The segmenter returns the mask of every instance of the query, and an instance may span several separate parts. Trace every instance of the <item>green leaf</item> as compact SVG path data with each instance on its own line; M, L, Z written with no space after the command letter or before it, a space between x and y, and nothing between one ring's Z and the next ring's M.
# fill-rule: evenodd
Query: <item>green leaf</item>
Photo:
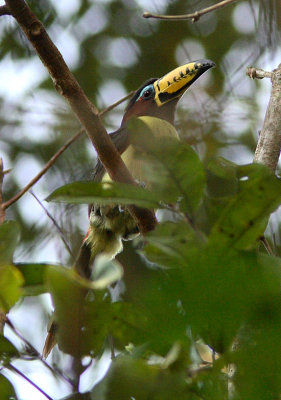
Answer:
M264 307L263 304L279 296L281 279L280 262L276 263L276 258L267 256L259 257L254 253L230 250L223 252L214 247L204 246L190 248L186 245L185 261L174 254L168 255L169 261L165 264L173 267L155 275L152 280L147 277L141 291L136 289L135 297L132 301L139 307L143 308L148 319L146 330L151 333L150 342L154 339L163 345L176 340L187 340L188 326L194 337L198 336L218 352L225 352L229 347L246 321L254 319L261 320L256 310ZM163 263L166 250L163 246ZM156 349L154 343L152 349ZM169 326L167 330L167 320Z
M157 365L149 365L143 360L131 358L127 356L118 356L113 362L106 376L92 391L92 400L132 399L143 400L152 399L159 400L176 400L180 399L185 400L193 400L189 392L184 373L173 372L164 369Z
M123 350L125 346L130 343L134 343L134 345L142 344L152 339L151 338L149 328L148 317L145 309L134 304L126 302L114 302L111 306L111 314L112 318L110 324L110 331L112 334L114 339L114 343Z
M110 260L105 256L101 255L95 259L93 270L93 281L91 287L95 289L104 289L121 279L123 274L123 270L121 266L118 262L114 260Z
M180 207L182 211L191 214L197 209L202 196L205 185L205 174L203 166L197 155L191 147L185 143L180 142L176 137L175 128L166 121L151 117L140 117L138 118L133 118L129 121L128 128L130 132L131 143L140 151L138 156L146 164L146 180L153 190L161 194L163 201L167 203L176 201L179 197L181 198Z
M214 369L210 369L207 373L202 373L195 377L194 382L192 387L195 393L198 393L194 399L199 399L218 400L229 399L229 381L227 377L226 373L221 372Z
M55 308L54 320L58 326L57 337L58 344L61 350L76 357L80 357L87 354L96 355L101 349L107 336L108 328L108 322L110 319L110 304L107 292L101 291L89 291L89 288L93 287L95 282L91 283L80 277L72 271L59 267L52 266L48 268L46 275ZM96 285L101 288L100 282Z
M12 385L7 378L2 375L0 375L0 392L3 399L10 400L15 399L17 398L16 394Z
M263 233L270 215L279 205L281 201L281 182L266 167L256 164L238 167L238 172L240 176L240 190L233 200L226 206L219 219L212 229L209 240L210 246L219 244L221 248L226 248L227 246L234 247L238 249L246 249L255 245L258 238Z
M200 246L201 237L197 237L196 234L188 224L180 221L176 222L166 222L158 224L155 230L146 235L146 241L148 242L143 251L150 261L154 262L161 266L170 267L174 268L180 266L185 266L187 259L187 252L190 252L192 248Z
M238 166L231 162L221 157L217 157L210 160L206 168L207 184L206 192L204 194L202 203L197 211L195 221L198 227L207 234L209 234L212 227L215 224L225 208L237 193L239 189L239 179L237 170Z
M240 339L240 345L237 350L232 354L231 359L236 365L236 371L234 377L234 384L237 389L238 396L242 399L257 400L274 399L279 398L281 389L281 365L280 354L281 350L280 339L281 330L280 295L274 299L275 301L271 298L263 311L263 315L259 325L259 329L248 329L248 338L244 338ZM271 303L271 307L267 306Z
M14 221L7 221L0 225L0 264L8 264L12 262L13 254L16 247L18 243L20 234L19 233L19 229L18 224Z
M143 342L148 344L148 349L163 356L167 353L177 340L186 347L190 347L190 340L188 336L190 321L185 313L188 311L183 308L181 299L182 295L181 291L184 291L182 275L179 269L164 270L166 271L161 270L156 274L146 277L145 283L136 288L135 294L130 296L133 304L132 310L134 310L142 316L137 320L137 324L132 325L136 328L135 332L137 340L143 336ZM126 325L127 314L125 312L122 318ZM127 325L132 326L130 318ZM138 340L137 345L141 344Z
M55 313L54 318L57 325L58 325L57 338L58 343L61 350L74 356L81 356L82 352L82 329L84 317L83 303L86 293L85 288L77 282L69 271L63 268L55 267L49 267L47 270L46 276L55 309Z
M183 306L186 311L187 318L194 334L198 334L208 344L219 352L223 352L230 346L241 327L249 320L258 320L262 321L261 316L257 314L258 310L273 300L273 305L280 296L281 273L274 257L259 257L255 252L229 250L222 253L216 248L207 246L205 250L203 249L191 260L186 269L182 269L175 291L182 300ZM271 263L272 268L265 268ZM281 306L278 312L281 317Z
M0 265L0 307L3 311L8 312L11 307L18 301L22 294L22 286L24 282L23 276L19 270L15 266L11 265Z
M159 208L159 201L162 199L155 193L153 193L139 186L129 185L113 182L103 182L99 183L93 182L73 182L57 189L45 200L50 201L85 204L95 203L106 204L134 204L146 208Z
M46 292L47 290L45 283L45 274L46 270L51 264L35 263L16 263L15 265L22 274L24 279L23 287L25 295L38 295Z
M11 342L2 335L0 335L0 357L1 363L5 364L9 364L13 359L19 357L19 353L18 351Z
M215 224L225 208L237 193L239 188L238 166L221 157L217 157L210 160L206 168L207 184L206 191L204 194L202 203L197 211L195 221L197 226L207 234L209 234L212 227Z
M188 362L186 362L189 357L185 352L176 355L177 360L167 365L167 357L162 363L161 361L155 362L151 365L143 360L125 355L120 355L113 361L109 370L103 380L96 385L92 391L91 400L131 399L144 400L196 400L200 398L211 400L226 399L228 394L228 382L225 375L220 371L216 371L212 369L196 373L193 378L186 379L186 374L188 370ZM176 349L177 344L171 350Z
M92 398L90 392L83 393L79 393L77 392L65 397L64 396L62 400L92 400Z
M239 188L238 169L237 165L221 157L216 157L209 161L206 169L207 179L207 191L209 196L219 198L229 197L235 195Z

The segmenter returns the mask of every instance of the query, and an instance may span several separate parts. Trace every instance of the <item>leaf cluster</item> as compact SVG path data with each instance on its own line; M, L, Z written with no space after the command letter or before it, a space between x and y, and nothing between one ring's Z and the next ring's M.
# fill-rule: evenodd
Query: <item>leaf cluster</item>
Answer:
M280 394L280 330L281 324L280 259L259 251L259 242L270 215L280 204L281 182L263 166L254 164L238 166L223 159L213 159L205 167L190 146L175 139L155 141L149 126L137 119L132 125L141 157L146 160L147 187L134 187L113 183L74 182L58 189L49 196L49 200L79 203L90 202L139 205L162 210L162 214L170 213L169 221L162 218L155 230L147 235L139 258L139 251L131 247L131 255L125 251L118 261L107 263L101 261L91 284L62 266L34 265L11 265L13 249L10 245L10 232L16 237L18 229L15 223L9 222L1 226L2 263L1 270L1 309L7 312L22 295L45 291L51 292L55 308L55 317L59 327L57 339L60 349L78 359L86 355L96 359L109 349L119 352L104 378L87 396L91 399L135 398L140 399L225 399L232 384L234 399L276 399ZM2 363L7 363L11 344L3 338ZM111 288L113 283L116 292L121 278L126 290L114 296ZM209 362L205 352L217 354L215 362ZM138 141L138 130L147 132L144 140ZM229 365L236 370L232 377L228 373ZM204 354L199 349L203 340Z

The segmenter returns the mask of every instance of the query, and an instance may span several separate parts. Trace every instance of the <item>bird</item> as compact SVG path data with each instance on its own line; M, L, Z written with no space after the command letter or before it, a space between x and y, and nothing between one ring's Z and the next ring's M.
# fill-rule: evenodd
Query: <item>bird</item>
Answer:
M186 63L172 70L160 78L151 78L145 81L135 92L125 109L120 128L109 135L129 171L139 185L146 185L140 172L140 160L135 157L137 153L130 138L129 121L134 117L144 118L147 124L160 125L160 129L156 129L160 139L161 136L178 137L174 124L176 107L180 99L189 87L205 72L211 68L215 67L215 63L207 58ZM139 235L139 230L135 221L126 208L121 206L108 204L104 205L92 203L89 207L89 229L82 243L79 254L74 266L75 271L84 278L91 280L93 260L99 255L105 255L110 259L114 258L123 248L122 241L132 239ZM49 325L48 334L43 351L43 358L47 357L55 343L55 336L58 326L53 320ZM98 158L93 174L93 182L109 182L110 178L100 160ZM166 123L162 130L163 121Z
M187 63L176 68L160 78L151 78L147 80L138 88L126 107L120 128L109 135L134 179L141 185L146 186L141 173L140 160L136 158L136 152L130 140L130 132L128 128L128 123L132 117L145 117L148 124L161 124L161 121L167 121L173 128L175 117L175 112L178 101L190 86L207 70L215 66L214 62L208 59L202 59ZM132 239L139 235L139 228L127 209L119 206L94 204L89 206L89 217L90 225L87 234L84 239L74 269L83 277L90 278L91 274L90 262L99 254L105 254L111 259L122 250L122 241ZM98 159L93 176L93 182L110 181L110 178L100 160ZM173 137L177 136L175 128L167 129L166 125L162 129L158 129L159 136L163 135Z

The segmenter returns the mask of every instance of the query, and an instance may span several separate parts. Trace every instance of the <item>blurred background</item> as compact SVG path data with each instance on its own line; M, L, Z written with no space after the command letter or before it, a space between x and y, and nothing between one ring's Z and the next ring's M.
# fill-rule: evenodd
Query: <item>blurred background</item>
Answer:
M141 18L144 11L163 14L185 14L213 5L213 0L35 0L27 2L44 24L50 36L61 52L67 64L92 102L101 110L137 88L149 77L160 77L177 66L196 59L209 58L218 66L193 85L180 102L177 113L176 124L183 140L191 144L206 164L214 156L220 155L238 164L251 163L270 95L271 84L269 80L254 81L246 76L246 66L253 66L272 71L281 61L280 33L281 29L281 2L273 0L256 0L240 1L201 17L198 22L184 21L171 22ZM4 16L0 18L1 45L0 50L0 155L3 159L5 169L12 168L4 182L4 200L8 200L29 182L51 157L79 128L79 124L64 101L56 92L46 71L12 17ZM71 249L76 254L87 229L87 206L70 206L45 203L44 199L57 187L75 180L90 180L97 155L85 134L75 142L33 188L35 194L60 226ZM7 219L17 219L21 228L21 239L15 255L15 262L48 262L71 265L71 258L52 221L35 198L28 193L7 210ZM45 296L27 298L9 314L11 319L38 350L42 349L50 305L49 297ZM125 105L124 103L102 117L108 132L119 128ZM55 399L67 394L67 387L58 387L53 378L44 369L45 386ZM44 398L24 381L18 385L22 400ZM41 367L20 361L18 365L35 381L42 379ZM273 231L278 246L280 219L275 213L268 228ZM108 359L93 368L95 379L99 378L108 365ZM55 361L68 362L57 353ZM85 376L85 390L89 388ZM23 317L24 306L27 311Z

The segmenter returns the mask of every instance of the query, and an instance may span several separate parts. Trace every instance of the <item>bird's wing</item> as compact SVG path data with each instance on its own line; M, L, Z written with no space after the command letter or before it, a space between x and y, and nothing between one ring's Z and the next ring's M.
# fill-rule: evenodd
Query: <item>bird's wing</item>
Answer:
M125 127L121 127L116 131L110 134L110 136L116 148L121 155L127 148L129 144L129 135L128 131ZM100 160L98 158L98 160L93 173L93 181L96 182L100 182L102 179L106 171Z
M125 150L126 150L129 145L129 135L128 130L124 127L120 127L119 129L109 134L116 148L121 155ZM106 171L103 165L100 160L101 159L98 159L95 167L93 173L93 181L96 182L100 182L105 174L107 172ZM88 214L90 215L93 205L94 204L89 204L88 209Z

